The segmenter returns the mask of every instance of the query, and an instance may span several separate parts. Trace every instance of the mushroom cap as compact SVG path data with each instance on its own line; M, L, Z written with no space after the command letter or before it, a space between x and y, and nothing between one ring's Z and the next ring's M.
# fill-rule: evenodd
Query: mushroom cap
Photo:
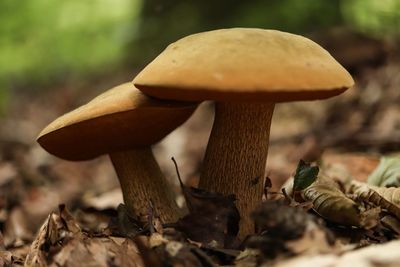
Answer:
M140 72L133 82L140 90L149 95L165 99L172 99L190 101L215 100L220 101L254 101L263 102L267 101L278 102L321 99L337 95L343 92L354 84L352 77L329 53L316 43L302 36L274 30L242 28L216 30L190 35L171 44L156 58Z
M157 100L146 96L130 83L125 83L103 93L84 105L58 118L47 126L39 135L37 140L42 147L50 153L61 158L71 160L87 160L103 154L149 146L159 141L189 118L196 108L196 104Z

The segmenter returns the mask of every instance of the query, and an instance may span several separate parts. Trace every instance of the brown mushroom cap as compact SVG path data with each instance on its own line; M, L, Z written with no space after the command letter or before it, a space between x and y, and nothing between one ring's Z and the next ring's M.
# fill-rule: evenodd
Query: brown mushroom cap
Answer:
M190 35L171 44L136 77L133 82L142 91L149 95L165 99L171 99L191 101L213 100L222 101L263 101L279 102L320 99L327 98L341 93L354 84L352 77L329 53L316 43L304 37L297 35L274 30L235 28L217 30Z
M95 98L86 104L60 117L47 126L39 135L37 140L43 148L53 155L70 160L86 160L107 153L149 146L159 141L190 117L197 106L194 104L162 101L147 97L130 83L125 83L109 90Z

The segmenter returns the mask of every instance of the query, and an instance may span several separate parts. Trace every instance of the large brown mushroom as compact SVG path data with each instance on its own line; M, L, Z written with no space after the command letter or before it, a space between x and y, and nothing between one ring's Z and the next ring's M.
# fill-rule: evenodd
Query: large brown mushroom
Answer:
M131 215L137 216L142 220L149 211L150 200L163 222L175 222L181 214L177 206L172 193L152 153L151 146L160 140L188 119L197 106L193 104L185 104L172 101L163 101L150 98L146 96L138 90L130 83L126 83L106 91L86 104L60 117L47 126L39 135L37 140L43 148L53 155L68 160L88 160L103 154L109 154L119 179L123 194L124 201Z
M206 152L199 187L225 194L236 194L241 215L241 236L254 232L254 226L249 215L262 199L265 168L271 119L275 103L292 101L324 99L340 94L353 85L353 78L329 53L313 41L301 36L274 30L236 28L218 30L191 35L171 44L134 79L134 84L147 95L165 99L192 101L215 100L215 120Z

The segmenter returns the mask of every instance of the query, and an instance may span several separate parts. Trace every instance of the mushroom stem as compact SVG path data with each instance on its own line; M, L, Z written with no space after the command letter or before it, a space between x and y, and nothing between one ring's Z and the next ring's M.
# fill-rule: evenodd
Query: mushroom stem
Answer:
M225 195L231 194L235 194L237 199L237 206L241 216L239 237L244 238L246 235L254 233L255 227L250 215L251 213L262 200L265 169L268 150L269 135L271 120L274 108L274 103L227 103L217 102L215 109L215 117L213 126L205 155L199 187L211 191L221 193Z
M127 208L133 216L137 216L142 222L147 222L147 217L150 211L150 200L163 223L172 222L176 222L183 213L178 207L174 199L174 195L170 188L155 159L150 147L145 148L119 152L111 153L110 157L115 169L121 185L124 201Z

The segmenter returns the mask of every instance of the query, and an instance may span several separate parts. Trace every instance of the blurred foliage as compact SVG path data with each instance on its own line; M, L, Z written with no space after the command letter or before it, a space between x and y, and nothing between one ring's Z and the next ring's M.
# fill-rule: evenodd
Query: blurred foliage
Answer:
M84 1L78 0L61 1L51 0L37 0L33 1L25 0L18 1L10 0L1 0L0 8L0 79L9 84L26 81L33 82L46 83L55 78L60 78L66 75L85 75L99 69L109 68L114 64L119 63L124 55L124 47L127 40L134 30L132 22L136 17L139 10L140 1L119 0Z
M6 89L20 87L32 89L73 78L85 80L90 75L111 75L124 67L131 69L141 67L157 55L167 44L191 33L219 28L234 27L250 27L271 28L298 33L321 32L325 29L337 26L350 26L356 31L379 38L399 35L400 23L400 0L260 0L246 1L236 0L204 1L188 0L95 0L90 1L72 0L65 1L47 0L1 0L0 5L0 101Z
M400 38L400 0L345 0L342 4L343 15L346 21L351 26L355 29L369 35L372 35L379 38Z
M237 27L252 27L277 29L285 31L301 33L319 30L341 23L340 0L319 1L311 0L255 0L251 1L229 0L212 1L208 0L199 1L193 0L146 0L143 5L138 35L132 44L133 51L140 50L141 54L133 53L129 55L132 62L146 63L160 52L168 44L182 37L192 33L222 28Z
M269 28L292 32L302 33L306 32L319 30L336 25L341 23L340 0L319 1L307 0L300 1L298 0L275 0L271 1L258 1L256 5L248 1L244 11L234 16L234 20L237 25L248 27L254 27Z

